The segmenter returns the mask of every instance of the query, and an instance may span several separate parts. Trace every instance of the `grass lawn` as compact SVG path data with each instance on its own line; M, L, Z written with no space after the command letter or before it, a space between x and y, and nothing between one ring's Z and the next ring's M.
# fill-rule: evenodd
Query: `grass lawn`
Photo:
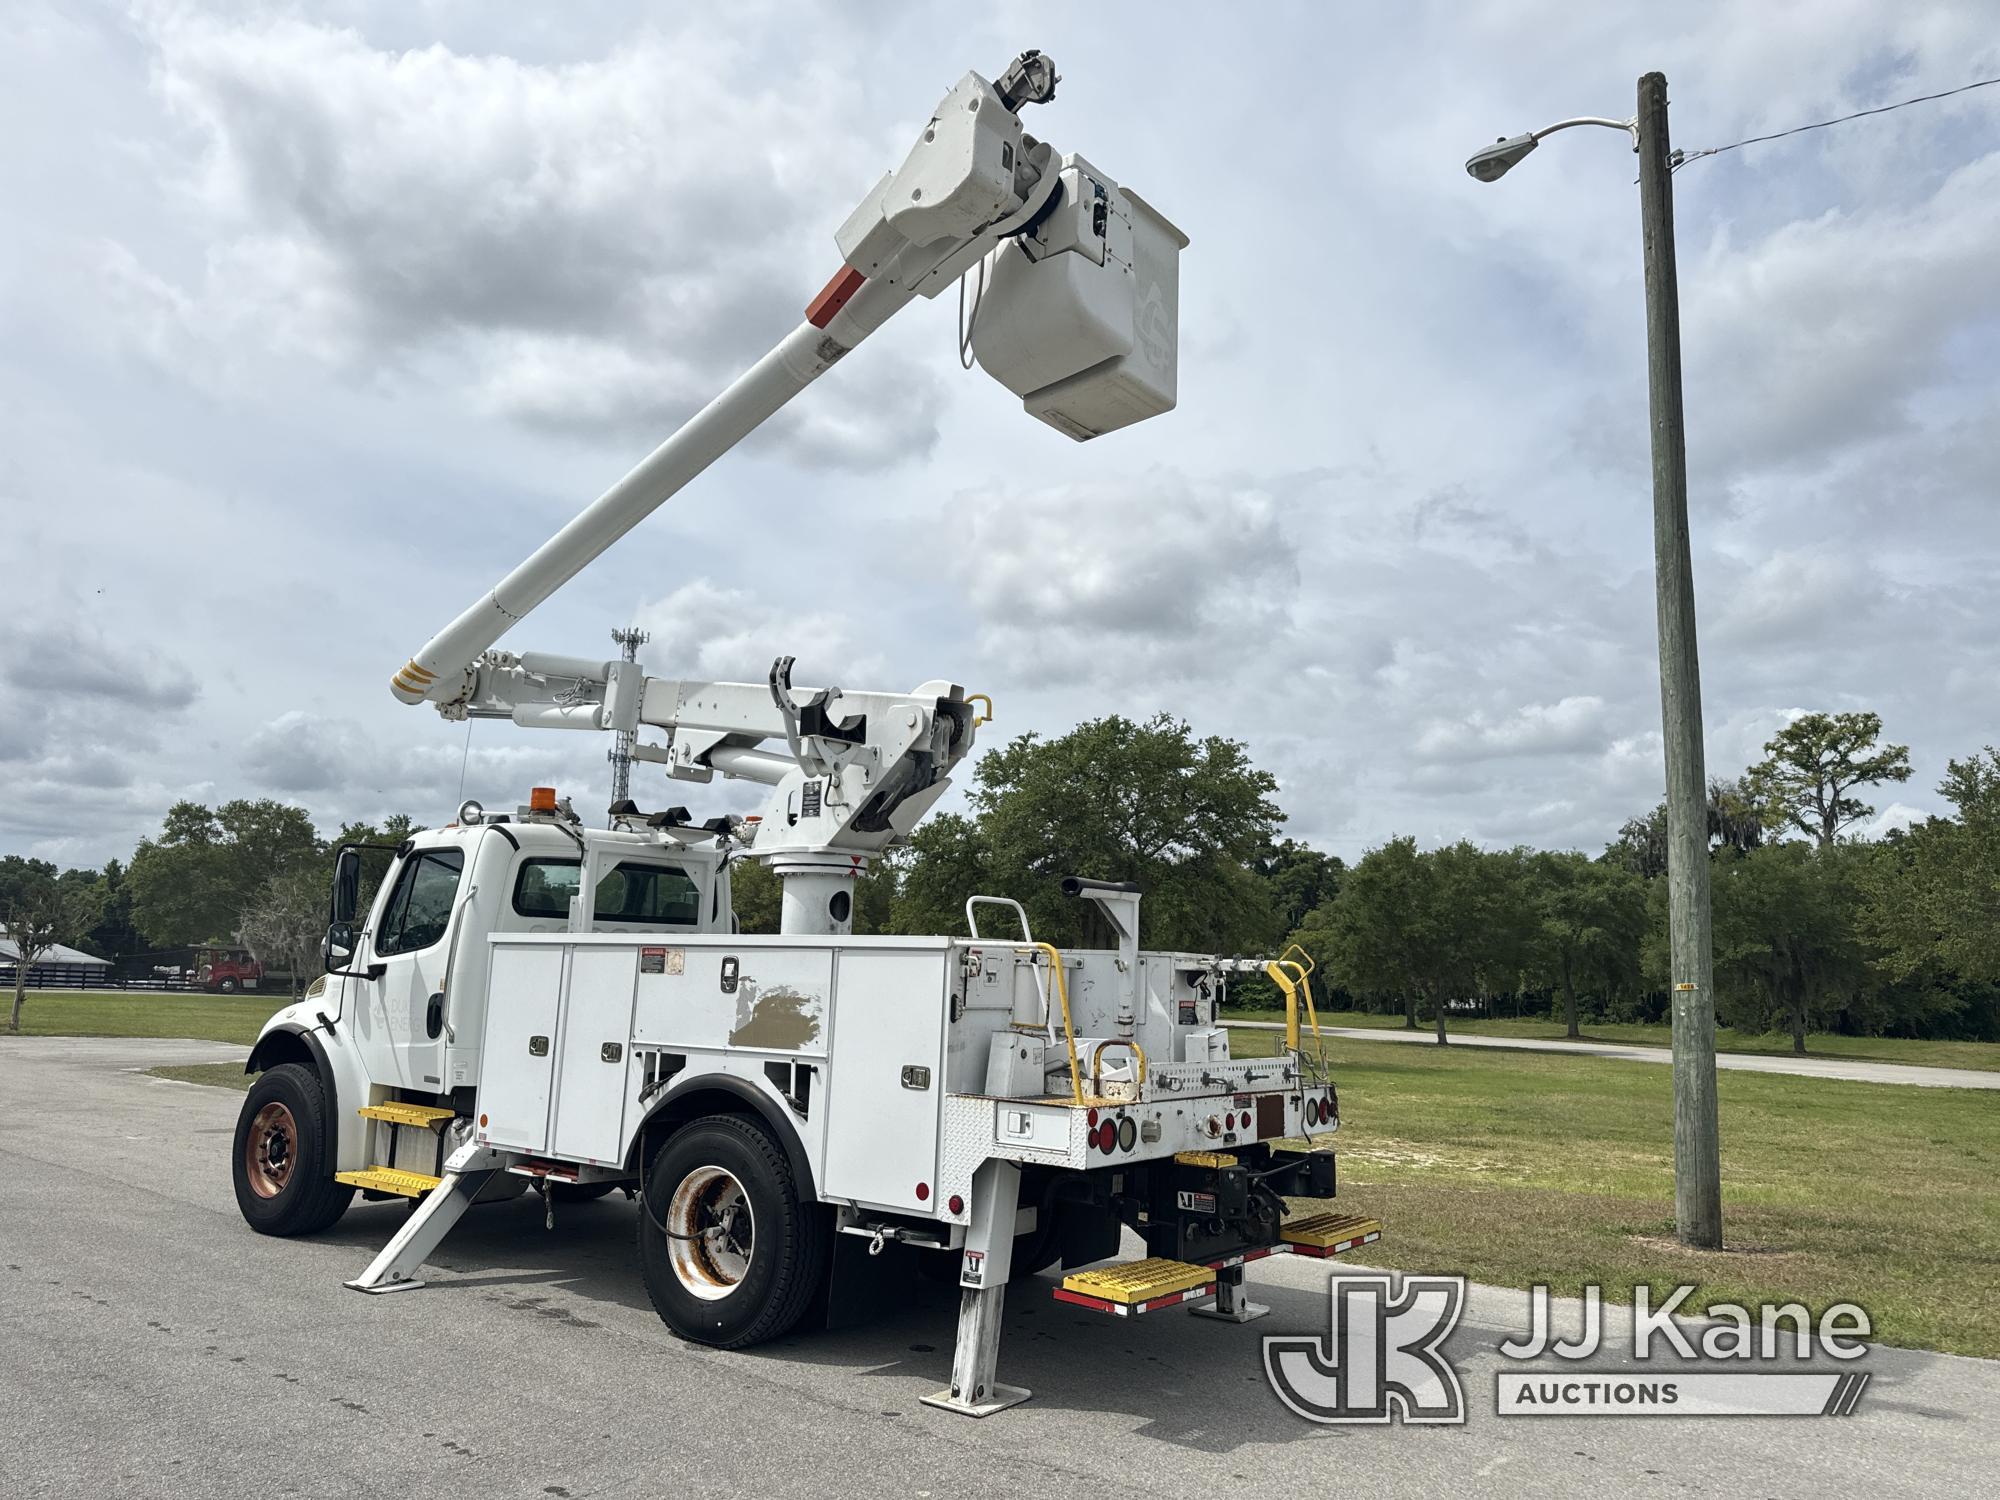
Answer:
M1824 1033L1807 1033L1808 1056L2000 1071L2000 1043L1861 1037ZM1545 1019L1490 1019L1449 1017L1448 1033L1543 1040L1565 1040L1564 1023ZM1625 1045L1671 1046L1670 1027L1638 1023L1584 1022L1581 1027L1583 1041ZM1720 1052L1792 1055L1790 1033L1746 1033L1719 1027L1715 1041ZM1348 1011L1320 1012L1321 1025L1396 1031L1404 1026L1401 1016ZM1224 1020L1284 1021L1283 1011L1247 1011L1225 1013ZM1432 1023L1424 1021L1419 1029L1429 1032Z
M1684 1281L1700 1284L1688 1308L1724 1301L1799 1300L1817 1310L1849 1299L1868 1309L1881 1342L1989 1357L2000 1356L2000 1108L1986 1093L1723 1071L1719 1083L1726 1250L1689 1252L1672 1239L1671 1070L1655 1065L1529 1053L1341 1045L1334 1065L1345 1120L1338 1141L1342 1210L1380 1216L1386 1235L1366 1252L1369 1263L1520 1287L1543 1281L1571 1296L1593 1281L1614 1301L1643 1280L1659 1294ZM1239 1056L1269 1049L1274 1033L1234 1032Z
M201 993L29 990L22 1010L23 1035L184 1038L252 1045L266 1018L291 1001L282 993L215 995ZM11 1010L11 990L4 995L4 1004ZM0 1035L4 1035L4 1013L0 1013Z

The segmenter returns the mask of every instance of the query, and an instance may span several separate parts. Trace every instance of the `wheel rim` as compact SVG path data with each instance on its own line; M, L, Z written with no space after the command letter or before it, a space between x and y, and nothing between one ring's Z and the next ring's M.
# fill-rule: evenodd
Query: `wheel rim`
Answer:
M670 1263L677 1279L688 1292L703 1300L720 1300L732 1294L747 1274L754 1251L755 1216L741 1182L727 1170L713 1165L695 1168L676 1186L665 1215Z
M282 1103L274 1101L264 1105L252 1120L244 1148L244 1165L246 1178L253 1192L261 1198L272 1198L282 1192L296 1167L298 1151L298 1127L291 1110Z

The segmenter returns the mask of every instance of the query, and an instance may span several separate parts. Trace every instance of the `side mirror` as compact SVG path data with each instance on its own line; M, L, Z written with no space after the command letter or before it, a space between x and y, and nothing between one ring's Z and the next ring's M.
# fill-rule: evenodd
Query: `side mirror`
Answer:
M346 846L338 853L332 888L329 913L329 924L351 927L358 914L362 870L360 849ZM346 941L351 951L352 938L351 931Z
M329 970L337 969L352 959L355 939L352 923L336 921L329 925L322 946L323 966Z

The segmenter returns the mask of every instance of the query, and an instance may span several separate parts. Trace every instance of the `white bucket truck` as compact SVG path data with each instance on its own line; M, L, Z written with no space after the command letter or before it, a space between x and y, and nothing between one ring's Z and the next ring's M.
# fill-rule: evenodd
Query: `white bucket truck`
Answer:
M963 936L854 936L853 880L935 805L992 704L944 680L901 693L794 689L788 657L760 684L657 679L633 662L498 650L503 632L915 297L973 284L960 340L1044 422L1082 441L1173 407L1180 233L1128 188L1024 133L1018 111L1054 96L1053 65L1030 51L993 82L969 73L942 100L903 164L871 190L837 235L844 262L796 331L398 670L392 690L447 716L640 736L632 756L681 780L746 779L769 789L759 815L708 820L615 805L610 830L592 830L546 787L511 815L464 804L453 822L397 846L369 909L361 910L362 846L338 854L323 979L264 1028L232 1149L236 1196L251 1227L283 1236L324 1230L360 1194L418 1199L414 1213L352 1286L376 1294L418 1287L418 1267L472 1203L535 1184L551 1205L621 1187L638 1197L638 1262L656 1308L683 1336L733 1348L778 1336L813 1309L837 1313L844 1283L885 1250L954 1271L962 1303L950 1383L932 1404L982 1416L1027 1394L995 1382L1001 1304L1009 1278L1063 1264L1058 1299L1127 1316L1180 1304L1239 1321L1263 1311L1242 1296L1244 1263L1274 1253L1334 1254L1377 1236L1374 1222L1329 1214L1286 1220L1285 1196L1331 1196L1336 1095L1298 1031L1311 997L1304 956L1248 959L1141 950L1137 890L1074 878L1064 888L1093 907L1115 946L1067 953L1037 939L1014 901L974 897ZM1283 1051L1236 1060L1215 1012L1233 973L1269 974L1294 1008ZM737 933L729 889L732 862L764 860L784 885L780 936ZM1128 1228L1145 1239L1146 1259L1108 1266Z

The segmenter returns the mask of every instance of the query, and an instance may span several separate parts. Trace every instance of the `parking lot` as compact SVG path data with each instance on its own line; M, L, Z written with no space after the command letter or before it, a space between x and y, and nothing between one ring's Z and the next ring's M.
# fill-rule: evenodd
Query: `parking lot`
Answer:
M1262 1376L1259 1337L1320 1329L1328 1318L1323 1267L1277 1259L1252 1269L1254 1289L1274 1315L1244 1328L1167 1312L1128 1322L1058 1306L1039 1281L1011 1295L1000 1377L1034 1389L1029 1404L979 1423L919 1405L947 1377L957 1299L927 1282L863 1329L801 1335L743 1354L685 1345L656 1319L630 1262L636 1210L621 1197L570 1209L545 1233L535 1199L480 1209L453 1235L422 1292L368 1299L343 1288L408 1210L359 1203L329 1235L308 1242L262 1239L243 1227L231 1196L226 1159L239 1094L144 1077L145 1066L226 1057L231 1049L191 1042L29 1038L0 1040L0 1371L10 1415L0 1466L9 1493L33 1496L651 1495L691 1485L710 1495L969 1494L1118 1490L1183 1493L1657 1495L1686 1493L1965 1494L2000 1468L2000 1364L1884 1349L1866 1359L1874 1381L1857 1415L1843 1419L1499 1419L1491 1414L1496 1342L1519 1329L1522 1295L1479 1292L1449 1349L1464 1376L1472 1418L1459 1429L1316 1427L1281 1408Z

